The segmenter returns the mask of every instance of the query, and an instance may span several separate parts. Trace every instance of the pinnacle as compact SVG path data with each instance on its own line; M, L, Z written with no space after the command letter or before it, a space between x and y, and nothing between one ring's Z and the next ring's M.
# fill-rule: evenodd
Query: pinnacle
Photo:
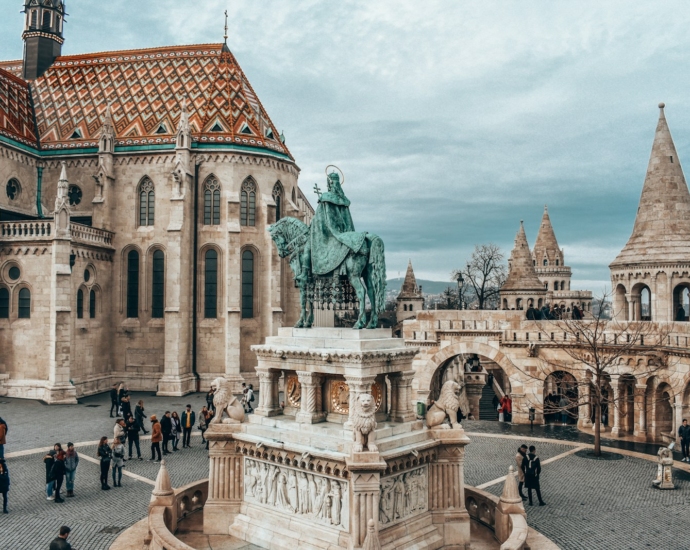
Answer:
M59 181L63 181L67 182L68 181L66 171L66 162L62 160L61 165L61 172L60 176Z
M535 243L533 255L538 265L545 255L549 260L550 265L558 257L560 257L560 250L548 212L547 206L545 205L540 227Z
M420 297L417 284L412 265L411 260L409 260L407 269L404 281L398 298L415 298Z
M535 291L544 292L544 286L538 277L535 270L526 235L522 220L515 239L515 244L511 254L509 265L510 267L508 277L501 290L516 290Z

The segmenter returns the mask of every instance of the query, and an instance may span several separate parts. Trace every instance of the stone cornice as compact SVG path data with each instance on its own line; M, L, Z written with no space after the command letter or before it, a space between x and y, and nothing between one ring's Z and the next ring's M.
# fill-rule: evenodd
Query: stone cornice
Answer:
M306 359L321 361L328 363L379 363L383 361L393 362L413 359L418 350L414 348L403 348L393 351L374 351L322 350L313 350L262 345L255 345L250 348L259 358L288 360L293 359L301 360Z

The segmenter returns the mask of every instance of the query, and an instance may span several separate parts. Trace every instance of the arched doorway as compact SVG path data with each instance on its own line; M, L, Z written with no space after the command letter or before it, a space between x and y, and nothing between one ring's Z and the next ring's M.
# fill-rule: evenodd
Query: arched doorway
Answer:
M547 424L553 423L564 424L576 424L578 417L578 405L579 397L577 381L573 375L564 371L555 371L547 376L544 382L543 396L544 410L544 422Z
M686 322L690 320L690 283L681 283L674 288L673 295L673 310L674 320L680 322Z
M601 385L601 424L604 429L613 423L613 411L610 407L612 404L614 394L611 382L610 375L604 373ZM591 421L594 425L596 413L594 401L592 398L592 403L590 410ZM591 386L591 396L596 395L593 383ZM609 413L611 410L611 417L609 417Z
M673 396L672 390L669 384L665 383L661 383L657 388L655 394L656 405L654 418L657 437L661 437L665 434L671 434L675 440L674 431Z

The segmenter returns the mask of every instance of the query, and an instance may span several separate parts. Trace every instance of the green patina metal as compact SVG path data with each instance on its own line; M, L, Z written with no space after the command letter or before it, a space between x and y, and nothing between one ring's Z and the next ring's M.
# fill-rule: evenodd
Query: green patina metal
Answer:
M349 292L342 285L349 283L354 291L359 305L359 316L353 328L377 328L379 314L384 310L386 278L384 244L380 237L366 232L356 232L349 210L350 202L345 195L337 173L332 173L328 175L328 191L321 193L315 188L319 198L316 212L310 227L294 217L284 217L268 229L281 257L288 257L296 284L300 290L301 314L296 327L308 327L312 326L315 295L323 297L323 289L328 289L328 295L333 303L340 303ZM370 321L366 322L366 300L368 296L371 308ZM347 283L340 282L342 277Z
M41 197L42 193L42 185L43 167L38 165L37 170L37 189L36 202L37 214L39 218L43 218L42 205Z

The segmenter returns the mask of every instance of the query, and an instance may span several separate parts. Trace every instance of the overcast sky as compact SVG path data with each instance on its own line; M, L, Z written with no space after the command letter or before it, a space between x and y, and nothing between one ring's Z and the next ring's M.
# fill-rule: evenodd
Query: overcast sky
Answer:
M301 170L300 185L310 198L315 181L324 188L324 167L332 163L342 168L356 228L379 234L386 244L389 278L404 272L409 257L419 278L447 280L452 269L463 264L476 243L495 242L509 253L521 218L532 246L546 203L567 263L573 267L573 288L588 288L599 294L609 279L607 267L630 235L658 117L657 104L662 100L681 160L690 163L690 123L689 100L690 4L686 1L532 1L474 2L451 0L342 1L156 0L69 0L63 54L222 41L224 9L230 14L228 43L277 127L283 132ZM22 0L2 0L4 14L0 21L0 58L21 58Z

